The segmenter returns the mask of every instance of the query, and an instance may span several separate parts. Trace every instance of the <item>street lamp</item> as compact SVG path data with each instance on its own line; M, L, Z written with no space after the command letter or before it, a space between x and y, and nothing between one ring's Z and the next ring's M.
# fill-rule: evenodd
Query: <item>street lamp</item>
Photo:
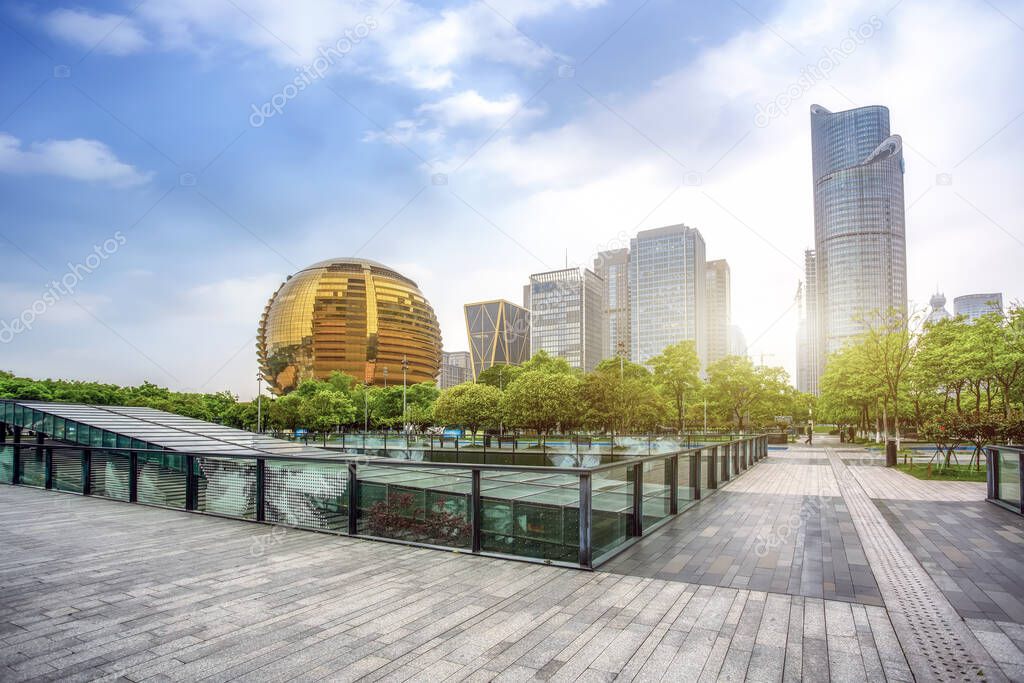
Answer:
M408 434L407 413L407 401L406 397L407 387L407 373L408 365L407 356L403 355L402 365L403 379L403 408L402 412L403 422L403 429Z
M384 386L385 390L387 388L387 384L388 370L387 366L383 366L383 374Z
M364 435L368 430L368 391L369 385L364 383L363 395L364 399Z
M257 375L258 386L257 401L258 407L257 428L256 433L262 433L261 429L262 421L262 408L261 404L262 394L262 382L263 380L262 375L259 371Z

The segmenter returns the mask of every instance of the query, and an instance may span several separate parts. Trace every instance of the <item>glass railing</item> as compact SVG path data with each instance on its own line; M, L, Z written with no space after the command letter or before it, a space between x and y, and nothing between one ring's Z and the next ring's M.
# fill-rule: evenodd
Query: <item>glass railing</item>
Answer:
M988 499L1010 508L1019 513L1024 515L1024 491L1021 477L1024 466L1024 447L1016 446L987 446L985 450L987 458L988 486Z
M452 449L450 462L424 461L424 449L395 449L387 459L358 456L293 457L199 453L70 445L53 442L0 441L0 482L30 486L285 526L496 556L589 568L599 565L638 538L714 491L720 480L715 469L746 452L758 458L767 455L767 444L761 435L716 446L634 456L624 461L609 461L608 453L547 452L507 453L506 463L481 462L480 453Z

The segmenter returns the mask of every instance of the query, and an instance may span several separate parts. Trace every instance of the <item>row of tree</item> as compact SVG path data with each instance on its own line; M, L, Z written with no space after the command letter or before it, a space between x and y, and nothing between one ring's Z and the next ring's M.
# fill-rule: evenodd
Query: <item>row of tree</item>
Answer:
M294 391L280 398L263 397L262 428L277 432L303 429L323 434L342 428L395 428L406 424L418 429L436 426L483 430L518 429L543 433L586 430L622 434L704 427L741 429L770 427L782 415L806 420L813 398L795 391L782 368L755 367L747 357L729 356L708 366L704 380L693 342L683 342L668 347L645 367L620 358L604 360L593 372L584 373L569 366L565 360L539 352L522 366L495 366L483 372L476 382L469 382L441 391L432 383L412 384L403 394L402 386L380 387L356 384L350 376L335 371L327 380L306 380ZM32 380L0 372L0 397L109 405L145 406L243 429L256 430L259 413L256 401L241 402L229 392L207 394L175 392L147 383L136 387L58 380Z
M1012 305L1006 313L993 312L971 320L961 317L923 323L918 315L909 317L893 312L863 320L865 331L854 341L829 357L821 382L820 415L835 422L854 426L863 433L893 433L898 441L905 431L933 435L944 423L965 419L1000 421L1005 432L1024 412L1024 306Z

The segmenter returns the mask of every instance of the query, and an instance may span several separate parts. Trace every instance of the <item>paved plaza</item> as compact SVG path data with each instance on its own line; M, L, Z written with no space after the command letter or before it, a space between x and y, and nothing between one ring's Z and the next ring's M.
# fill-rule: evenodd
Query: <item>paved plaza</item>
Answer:
M0 486L0 680L402 680L680 680L1024 680L1024 519L984 501L984 484L921 481L879 466L878 455L830 442L781 450L592 573L300 531L19 487Z

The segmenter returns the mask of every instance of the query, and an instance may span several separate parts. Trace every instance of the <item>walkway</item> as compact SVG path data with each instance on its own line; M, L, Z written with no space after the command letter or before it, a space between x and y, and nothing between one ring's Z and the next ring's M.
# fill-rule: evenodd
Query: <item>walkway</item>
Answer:
M776 453L599 571L591 573L370 542L2 485L0 491L0 680L128 680L530 680L913 680L980 680L1024 680L1024 592L1020 588L1024 520L982 501L985 492L916 480L880 467L865 451L799 447ZM874 493L917 491L910 499L875 498ZM942 647L954 653L949 663L932 654Z

